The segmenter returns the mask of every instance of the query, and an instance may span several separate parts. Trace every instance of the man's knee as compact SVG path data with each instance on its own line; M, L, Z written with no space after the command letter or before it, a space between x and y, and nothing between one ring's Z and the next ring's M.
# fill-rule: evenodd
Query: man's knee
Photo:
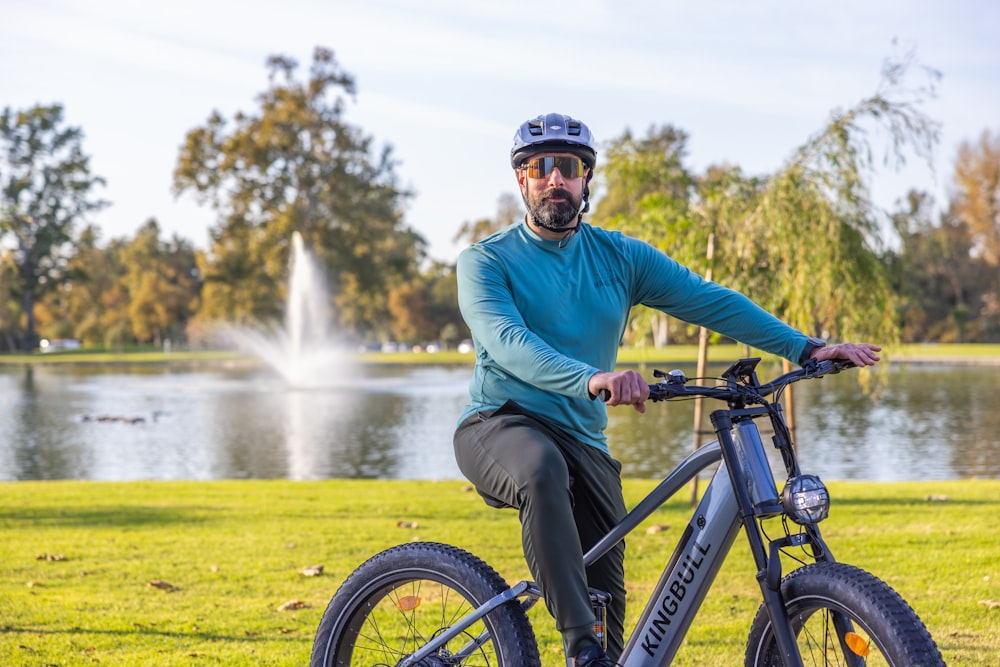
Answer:
M532 500L536 503L559 502L565 502L569 494L571 479L565 462L557 452L555 455L539 461L537 465L522 470L519 490L522 497Z

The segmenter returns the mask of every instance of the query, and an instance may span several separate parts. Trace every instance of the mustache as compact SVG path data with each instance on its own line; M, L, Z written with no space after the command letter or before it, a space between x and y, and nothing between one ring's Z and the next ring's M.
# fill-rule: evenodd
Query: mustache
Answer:
M565 199L571 202L573 201L573 196L567 189L557 188L553 190L547 191L542 195L542 199L546 200L557 197L560 198Z

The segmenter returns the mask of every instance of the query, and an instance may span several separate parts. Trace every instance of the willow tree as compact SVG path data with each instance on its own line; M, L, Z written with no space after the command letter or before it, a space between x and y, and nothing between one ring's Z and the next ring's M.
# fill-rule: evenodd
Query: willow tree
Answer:
M890 344L898 339L891 284L881 259L883 213L872 204L869 182L879 154L884 165L899 167L911 154L929 161L938 138L938 125L920 109L921 101L933 92L934 72L926 70L929 85L906 88L912 62L887 62L878 91L846 111L835 111L826 127L800 147L782 169L769 178L752 213L733 230L734 249L728 256L743 260L732 264L739 272L752 276L766 275L773 288L755 294L760 303L802 331L835 339L868 339ZM877 150L868 138L870 129L883 133L888 142Z
M773 174L751 178L733 166L713 166L697 177L683 166L686 135L671 128L651 132L638 142L628 133L611 144L599 176L607 194L595 207L595 221L637 235L697 271L744 293L802 331L835 339L868 339L888 343L896 340L892 289L881 261L880 213L872 203L868 185L878 152L871 143L868 131L877 130L889 139L881 154L886 163L897 167L912 153L929 160L938 133L937 126L919 109L923 98L933 93L933 72L928 72L930 85L907 89L911 62L887 62L877 93L845 111L835 111L827 125L796 150L784 166Z
M358 330L384 325L388 317L385 300L389 287L414 275L425 244L422 238L402 222L402 208L409 195L397 185L394 159L389 145L377 151L372 138L344 120L346 100L356 92L354 78L339 67L331 50L317 47L307 80L296 80L297 62L281 55L268 58L269 86L259 97L260 108L254 113L237 113L230 123L215 111L204 126L189 131L174 171L174 192L192 192L218 211L218 220L211 230L212 244L201 271L204 284L200 316L239 321L266 320L279 317L282 306L293 232L300 232L308 248L325 266L341 324Z
M867 340L885 345L899 341L894 292L888 271L881 258L880 220L889 216L877 210L871 200L869 182L877 153L867 135L871 127L885 133L887 141L881 152L883 165L899 168L911 154L931 162L933 148L939 137L938 125L919 108L926 95L933 95L937 73L926 69L927 82L914 88L906 87L912 61L886 62L878 91L846 111L836 110L827 126L801 146L783 168L768 178L752 211L731 230L731 246L723 251L722 266L736 270L730 282L752 281L756 287L753 296L763 306L793 326L808 333L835 340ZM790 429L795 430L794 391L785 392ZM787 371L791 363L782 362Z

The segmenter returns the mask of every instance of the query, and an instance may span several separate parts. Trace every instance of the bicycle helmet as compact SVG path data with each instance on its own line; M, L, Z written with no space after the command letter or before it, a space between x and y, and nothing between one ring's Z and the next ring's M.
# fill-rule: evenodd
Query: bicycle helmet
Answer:
M596 151L590 130L584 123L569 116L556 113L549 113L524 122L515 133L511 153L511 166L517 170L529 156L540 152L556 150L577 155L591 171L596 164Z
M515 133L511 153L511 165L515 170L520 168L531 155L547 151L564 152L573 154L580 158L589 169L582 192L583 202L577 216L577 227L582 220L584 214L590 210L590 197L589 183L593 177L597 154L591 132L584 123L569 116L556 113L549 113L524 122ZM526 193L522 192L526 206L530 207Z

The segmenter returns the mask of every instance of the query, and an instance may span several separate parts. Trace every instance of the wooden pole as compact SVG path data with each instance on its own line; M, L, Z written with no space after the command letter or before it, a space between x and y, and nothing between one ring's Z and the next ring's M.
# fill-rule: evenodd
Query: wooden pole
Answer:
M696 377L701 378L705 376L707 366L709 331L704 327L699 327L699 345ZM693 431L694 437L693 450L698 450L702 444L702 428L704 405L704 397L696 397L694 407L694 420ZM704 277L708 280L712 280L712 261L714 253L715 239L715 234L711 233L708 239L706 255L708 268ZM698 501L698 494L699 480L697 474L691 481L691 503L694 507Z

